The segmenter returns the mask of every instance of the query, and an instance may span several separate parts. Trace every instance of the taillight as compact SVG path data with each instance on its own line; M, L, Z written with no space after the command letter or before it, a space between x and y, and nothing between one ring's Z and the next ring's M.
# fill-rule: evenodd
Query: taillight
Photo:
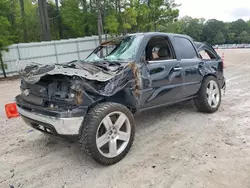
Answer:
M224 54L223 52L221 57L222 61L222 68L223 70L225 66L224 65Z

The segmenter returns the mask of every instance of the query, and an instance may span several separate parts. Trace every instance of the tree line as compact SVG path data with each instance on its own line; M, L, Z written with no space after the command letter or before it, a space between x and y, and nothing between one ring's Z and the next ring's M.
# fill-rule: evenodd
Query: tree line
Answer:
M102 34L117 35L129 33L155 31L177 33L190 35L194 40L207 42L211 44L236 43L250 43L250 21L245 21L241 19L231 22L225 22L214 19L206 20L202 18L193 18L188 16L178 19L179 13L179 5L173 0L0 0L0 49L12 43L43 41L81 37Z

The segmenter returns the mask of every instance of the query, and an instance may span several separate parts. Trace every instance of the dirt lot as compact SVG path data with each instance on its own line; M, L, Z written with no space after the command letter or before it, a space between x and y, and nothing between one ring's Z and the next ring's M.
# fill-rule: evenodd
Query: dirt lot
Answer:
M151 187L178 188L250 188L250 60L250 50L224 50L226 65L225 73L227 80L227 94L223 97L221 107L217 113L211 114L198 113L191 102L187 102L170 107L157 109L146 112L136 117L137 127L135 142L129 154L120 162L112 166L104 167L87 158L79 149L77 143L48 138L37 131L32 131L20 118L6 119L3 108L4 104L12 101L14 97L19 91L19 81L1 81L0 88L0 188L12 186L16 187L35 188L45 187L52 188L75 188L90 187L121 188L126 187L147 188Z

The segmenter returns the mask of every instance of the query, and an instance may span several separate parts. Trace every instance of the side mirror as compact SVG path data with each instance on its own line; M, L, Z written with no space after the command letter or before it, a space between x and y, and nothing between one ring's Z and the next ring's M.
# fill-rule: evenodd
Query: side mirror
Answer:
M142 56L140 59L141 62L146 62L146 60L145 56Z

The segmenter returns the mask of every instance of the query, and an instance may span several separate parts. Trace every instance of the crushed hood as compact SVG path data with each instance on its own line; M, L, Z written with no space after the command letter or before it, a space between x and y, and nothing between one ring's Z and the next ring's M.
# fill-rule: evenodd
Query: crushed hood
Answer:
M88 79L89 80L94 80L102 82L105 82L115 77L127 64L128 63L123 63L126 65L123 65L119 63L101 62L93 63L88 63L80 61L74 61L64 64L40 64L32 62L26 62L28 61L23 62L19 61L18 63L20 64L24 63L23 68L21 68L18 72L22 79L29 83L33 84L39 81L43 76L48 75L58 75L77 76Z
M32 62L26 62L26 64L19 72L22 79L21 83L22 97L26 97L28 102L30 102L30 95L28 98L24 92L27 91L33 95L33 97L42 97L46 100L75 101L77 105L84 103L86 105L95 101L101 100L106 97L111 97L123 89L122 95L128 94L132 99L133 103L138 103L140 95L140 84L141 82L139 74L139 70L135 62L123 62L119 63L113 62L107 62L91 63L75 61L64 64L58 64L44 65ZM81 99L85 98L85 100Z

